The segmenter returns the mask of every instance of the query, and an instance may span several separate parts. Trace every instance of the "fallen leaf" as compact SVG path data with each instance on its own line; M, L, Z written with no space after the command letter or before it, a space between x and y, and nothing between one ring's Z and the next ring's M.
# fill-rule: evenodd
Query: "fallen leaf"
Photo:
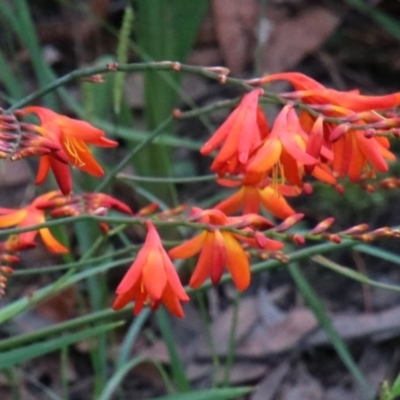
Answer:
M255 28L257 25L257 17L258 9L256 0L213 0L211 4L215 20L215 26L217 38L223 55L225 65L231 70L232 74L240 74L244 69L249 60L249 56L252 56L255 43Z
M262 52L262 71L269 73L273 73L283 71L294 68L304 57L318 50L337 28L342 19L342 14L337 13L325 7L317 6L306 8L299 14L293 17L288 17L281 21L271 20L272 30Z

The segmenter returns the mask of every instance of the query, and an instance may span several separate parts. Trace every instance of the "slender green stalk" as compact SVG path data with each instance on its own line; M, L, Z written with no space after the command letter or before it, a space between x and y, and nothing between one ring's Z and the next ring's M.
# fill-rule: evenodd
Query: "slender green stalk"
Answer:
M238 317L238 312L240 304L241 293L237 291L233 307L233 311L231 327L229 335L228 344L228 351L226 360L225 365L225 372L223 382L223 387L229 387L230 379L230 374L234 361L236 342L236 336Z
M161 308L157 311L156 316L161 333L169 354L170 358L172 372L174 379L176 385L180 392L190 392L190 385L186 375L185 370L180 357L177 350L176 341L173 334L170 323L169 318L164 308Z
M69 361L68 352L68 346L64 346L61 348L60 355L60 361L61 367L60 371L61 377L61 383L62 393L63 399L67 399L69 398L68 377L68 372L69 368L68 365Z
M77 329L82 329L85 325L94 324L107 321L109 319L113 319L121 317L123 315L127 314L128 308L123 311L117 312L109 308L104 310L86 315L54 325L42 329L34 332L11 337L0 341L0 352L19 347L37 341L43 340L51 336L57 335L67 331L71 331Z
M368 399L372 400L374 396L374 392L370 385L355 362L344 341L336 331L323 306L318 296L305 278L297 264L292 262L288 267L293 279L307 303L317 319L320 325L325 331L337 353L358 384L363 390Z
M221 365L218 353L216 350L211 330L211 322L206 308L205 299L205 292L195 292L195 297L198 303L200 315L205 326L206 332L206 339L208 343L210 349L213 366L212 381L212 387L217 387L218 374Z
M124 339L121 345L119 355L116 364L116 368L119 369L123 367L128 361L131 356L131 350L143 326L147 320L150 314L150 309L145 309L133 320L130 327L125 335Z
M134 182L149 182L156 183L161 182L178 183L183 183L188 184L201 182L212 181L216 180L219 177L215 174L212 174L203 176L183 177L154 177L134 176L123 174L117 174L117 178Z
M172 116L169 116L145 139L131 150L128 153L115 168L107 174L106 178L104 178L96 188L95 192L100 192L105 189L118 172L122 170L125 166L129 164L134 155L144 148L147 144L151 143L154 139L164 131L172 121Z
M171 61L152 61L151 62L124 64L113 63L101 66L94 66L73 71L57 79L49 84L45 85L40 89L23 98L7 109L8 113L32 103L36 100L62 86L76 80L100 74L105 74L119 71L124 72L162 71L178 72L198 75L212 80L219 81L223 80L223 83L242 88L246 90L251 90L255 88L240 79L226 77L218 71L214 72L213 68L193 66ZM276 98L276 95L267 95Z

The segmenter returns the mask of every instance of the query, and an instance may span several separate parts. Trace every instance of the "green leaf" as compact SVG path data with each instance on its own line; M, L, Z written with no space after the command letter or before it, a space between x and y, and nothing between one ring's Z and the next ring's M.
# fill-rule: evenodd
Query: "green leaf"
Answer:
M114 329L124 324L123 321L113 323L105 324L94 328L90 328L78 333L70 334L43 342L34 343L34 344L6 352L3 352L0 356L0 369L8 368L18 363L29 360L54 351L71 344Z
M173 333L171 327L170 323L169 318L164 308L160 308L156 314L158 324L170 357L172 372L175 382L180 392L188 392L190 388L189 382L185 373L185 369L179 356Z
M224 400L235 399L246 394L250 393L253 389L248 387L239 387L237 388L231 388L215 389L200 391L193 391L189 393L177 394L166 396L161 397L153 398L153 400Z
M400 396L400 374L398 374L392 386L391 390L391 394L393 399L396 397L394 396Z
M335 329L320 300L312 287L308 282L298 267L292 261L288 267L290 273L302 295L319 322L319 325L324 329L337 353L340 358L361 388L362 388L368 399L374 399L374 391L369 384L358 367L347 347L346 344Z
M121 64L128 62L128 55L130 35L133 27L134 15L132 7L128 6L125 10L124 16L120 32L118 45L117 52L117 62ZM114 110L117 115L120 113L122 96L123 92L125 73L121 72L117 72L115 76L114 83Z
M342 266L320 255L316 255L311 259L323 266L328 268L342 275L359 282L365 284L387 290L395 291L400 292L400 286L396 285L386 284L381 282L375 281L360 273L347 267Z
M185 0L137 0L137 38L141 56L145 61L156 60L169 60L184 61L192 48L198 28L208 6L208 0L189 1ZM145 76L145 108L148 127L152 129L168 117L177 103L180 85L180 75L172 72L166 72L146 71ZM159 176L168 176L172 175L171 153L166 148L152 144L135 160L134 166L140 175ZM173 184L155 185L144 183L141 186L150 191L169 204L177 204L177 193Z

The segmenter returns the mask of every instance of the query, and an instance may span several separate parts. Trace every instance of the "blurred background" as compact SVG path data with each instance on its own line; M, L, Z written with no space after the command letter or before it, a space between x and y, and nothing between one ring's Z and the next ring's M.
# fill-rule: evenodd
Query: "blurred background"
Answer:
M178 61L200 66L227 66L233 77L250 78L281 71L301 71L327 86L342 90L358 89L367 94L383 94L400 91L400 2L387 0L131 0L46 0L14 1L2 0L0 4L0 106L5 108L58 77L80 68L112 62L135 62L157 60ZM282 268L257 276L249 291L239 297L231 285L226 284L197 296L185 310L187 318L169 324L191 388L206 388L227 378L223 373L215 374L216 366L224 364L230 351L228 343L234 320L235 356L229 368L228 380L230 385L255 385L254 393L240 398L254 400L355 400L367 398L357 383L357 377L344 366L328 338L318 327L313 313L307 309L287 269ZM107 74L102 84L79 79L35 102L65 114L90 121L120 143L118 149L96 151L95 156L109 169L166 119L174 108L189 110L243 94L240 90L195 76L149 71L145 73ZM396 377L400 364L400 294L367 286L310 262L301 264L302 269L373 391L377 392L382 381ZM0 376L0 399L60 399L67 384L70 400L91 399L96 372L89 342L83 341L70 347L68 361L64 363L64 384L60 378L60 355L55 353L15 366L13 382L8 372ZM200 118L178 121L167 128L160 143L147 146L123 172L137 175L188 177L209 173L210 158L200 157L197 150L229 113L228 109L221 109ZM361 186L349 188L342 196L331 188L317 187L312 197L305 196L292 200L297 210L306 214L305 228L333 215L336 231L364 222L373 227L400 225L400 209L397 190L368 193ZM213 184L177 185L132 184L117 180L106 190L136 210L154 199L170 207L185 203L208 206L227 193ZM19 317L11 324L0 327L1 337L28 333L75 317L90 306L90 288L83 285L69 289ZM52 181L43 189L36 188L33 183L37 165L33 159L16 163L2 162L0 168L0 206L11 207L27 204L41 190L54 188ZM370 257L365 249L334 253L332 259L383 284L396 285L400 280L399 259ZM165 394L165 385L153 363L143 363L128 374L116 399L146 399ZM130 353L154 359L170 370L171 361L165 340L153 319L148 317ZM52 281L55 273L13 279L3 305ZM23 258L21 269L54 264L61 261L39 247ZM111 305L113 290L124 271L114 269L108 277L101 308ZM118 354L125 330L116 333L106 350L107 364ZM76 191L90 191L98 184L93 178L76 173ZM69 240L73 257L79 258L83 243L67 230L62 234ZM398 241L374 244L379 250L398 253ZM129 229L128 238L139 243L143 237L142 229ZM289 91L291 86L278 82L270 90ZM273 118L279 108L271 104L264 109ZM399 176L400 168L396 163L390 174ZM395 153L400 147L394 142Z

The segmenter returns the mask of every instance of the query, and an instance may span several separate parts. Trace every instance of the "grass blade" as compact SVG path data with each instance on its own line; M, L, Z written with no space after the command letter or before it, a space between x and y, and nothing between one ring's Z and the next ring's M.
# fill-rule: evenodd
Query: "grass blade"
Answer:
M156 315L159 327L166 345L169 353L173 377L177 387L180 392L188 392L190 388L189 382L185 373L185 370L181 360L178 354L177 348L170 324L167 313L164 308L160 308L157 312Z
M18 363L49 353L76 342L87 339L118 327L125 323L122 321L106 324L96 327L87 329L81 332L71 334L53 339L43 342L34 343L34 344L6 352L2 352L0 359L0 369L8 368Z
M134 14L131 6L126 7L120 32L118 45L117 52L117 62L121 64L126 63L128 60L129 40L133 25L134 19ZM125 73L121 72L117 72L115 76L114 81L114 112L118 115L121 109L121 103L123 92L123 87L124 83Z
M193 391L189 393L177 394L166 396L154 398L153 400L223 400L236 399L249 393L252 391L252 388L246 387L240 387L236 388L231 388L213 389L201 391Z
M358 385L362 388L368 399L374 399L374 392L369 384L356 364L345 343L335 329L322 304L319 298L298 267L295 263L290 263L288 267L290 273L302 295L318 320L320 326L324 329L337 353L354 378Z

